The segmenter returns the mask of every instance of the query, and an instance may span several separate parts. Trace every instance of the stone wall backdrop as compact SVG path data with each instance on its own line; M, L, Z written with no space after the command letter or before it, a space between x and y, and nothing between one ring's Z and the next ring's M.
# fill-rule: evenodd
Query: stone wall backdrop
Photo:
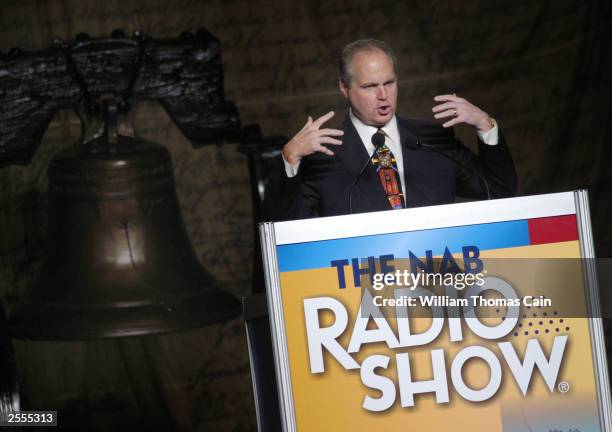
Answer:
M260 123L265 134L294 134L309 115L317 116L334 108L338 123L347 112L337 90L335 62L338 49L351 40L364 37L383 39L396 49L400 65L399 113L404 116L431 118L432 96L453 91L487 110L501 124L516 161L521 195L589 188L598 256L612 255L612 173L609 166L612 155L612 91L612 7L606 0L512 1L467 1L328 0L322 1L174 0L1 0L0 5L0 51L6 53L10 48L39 49L48 46L55 37L71 40L82 31L99 38L118 28L130 33L137 28L154 37L172 36L205 27L222 42L226 97L236 103L243 123ZM75 343L14 341L23 403L28 409L58 409L64 430L116 430L247 431L256 427L242 319L224 324L170 335ZM221 143L194 150L159 105L149 104L136 108L136 128L139 136L165 144L172 153L182 214L201 263L238 296L249 294L253 243L247 159L236 151L236 144ZM30 166L0 169L0 293L4 304L29 281L38 268L44 247L47 198L47 164L54 153L74 143L80 132L76 115L65 110L56 116ZM220 183L215 174L230 164L235 174L232 183ZM472 131L459 127L457 133L466 143L476 144Z

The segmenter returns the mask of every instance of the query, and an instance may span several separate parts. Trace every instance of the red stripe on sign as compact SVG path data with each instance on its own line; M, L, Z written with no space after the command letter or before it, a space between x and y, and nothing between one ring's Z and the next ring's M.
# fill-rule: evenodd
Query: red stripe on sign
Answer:
M565 215L561 216L529 219L528 222L530 241L532 245L578 240L578 233L577 228L576 215Z

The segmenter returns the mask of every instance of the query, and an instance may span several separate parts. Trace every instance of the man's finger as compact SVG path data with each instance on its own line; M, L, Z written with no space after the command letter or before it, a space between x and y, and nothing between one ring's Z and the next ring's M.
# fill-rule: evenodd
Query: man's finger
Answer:
M446 94L444 95L440 95L434 96L434 101L440 102L447 101L455 101L458 99L455 94Z
M318 129L321 125L330 119L334 116L334 111L331 111L315 120L312 124L312 126Z
M447 110L440 113L435 114L434 117L434 118L439 119L441 118L452 117L456 116L456 110L454 109L450 109L452 110Z
M452 108L456 108L456 103L452 102L447 102L442 104L434 106L432 109L433 112L437 112Z
M332 156L335 154L331 150L324 146L320 145L316 150L317 151L326 154L330 156Z
M300 131L300 132L305 130L312 122L313 121L311 116L308 116L307 120Z
M454 126L454 125L462 122L463 121L457 118L455 118L449 121L444 123L442 126L446 128Z
M320 143L332 144L337 145L342 145L342 141L329 137L323 137L320 139Z
M323 129L320 129L319 131L319 135L324 136L342 136L344 133L344 131L336 129L332 129L327 128Z

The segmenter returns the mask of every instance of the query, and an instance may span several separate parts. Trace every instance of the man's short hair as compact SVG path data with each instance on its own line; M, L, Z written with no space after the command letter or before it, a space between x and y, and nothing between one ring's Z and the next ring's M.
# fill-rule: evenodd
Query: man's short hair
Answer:
M350 87L353 79L352 66L352 59L357 52L365 51L380 50L386 54L392 61L395 75L398 76L398 69L397 60L395 54L391 48L386 42L374 39L360 39L347 44L343 49L339 58L338 71L339 69L339 79L343 82L345 86Z

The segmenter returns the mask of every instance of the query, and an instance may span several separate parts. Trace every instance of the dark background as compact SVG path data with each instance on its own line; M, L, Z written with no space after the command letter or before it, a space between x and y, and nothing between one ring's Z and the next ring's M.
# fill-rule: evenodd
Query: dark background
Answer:
M608 1L293 1L250 1L108 0L0 1L0 50L5 52L15 45L27 50L48 47L55 36L71 41L79 31L98 37L120 28L130 33L137 28L154 37L172 36L205 27L222 42L226 97L236 103L243 123L260 123L265 134L293 135L309 115L317 116L331 109L339 110L333 123L345 117L344 103L337 91L335 61L338 50L349 41L367 36L385 40L396 50L400 66L399 115L431 118L432 97L437 94L455 92L486 110L499 121L514 156L520 181L519 196L589 188L597 255L609 257L612 251L611 149L612 66L611 49L612 11ZM228 323L172 335L77 343L14 341L23 402L30 409L58 409L64 426L79 430L108 430L113 428L242 431L256 428L242 320L237 319ZM161 108L152 103L136 107L135 125L139 135L166 145L172 152L181 210L193 244L203 264L235 295L249 294L252 250L251 206L246 158L236 151L237 144L225 143L194 150ZM0 169L0 293L5 304L32 279L43 253L46 217L47 163L58 150L73 145L80 132L77 116L67 111L54 118L30 166ZM476 141L471 130L459 127L456 133L471 146ZM231 165L232 179L220 180L220 169Z

